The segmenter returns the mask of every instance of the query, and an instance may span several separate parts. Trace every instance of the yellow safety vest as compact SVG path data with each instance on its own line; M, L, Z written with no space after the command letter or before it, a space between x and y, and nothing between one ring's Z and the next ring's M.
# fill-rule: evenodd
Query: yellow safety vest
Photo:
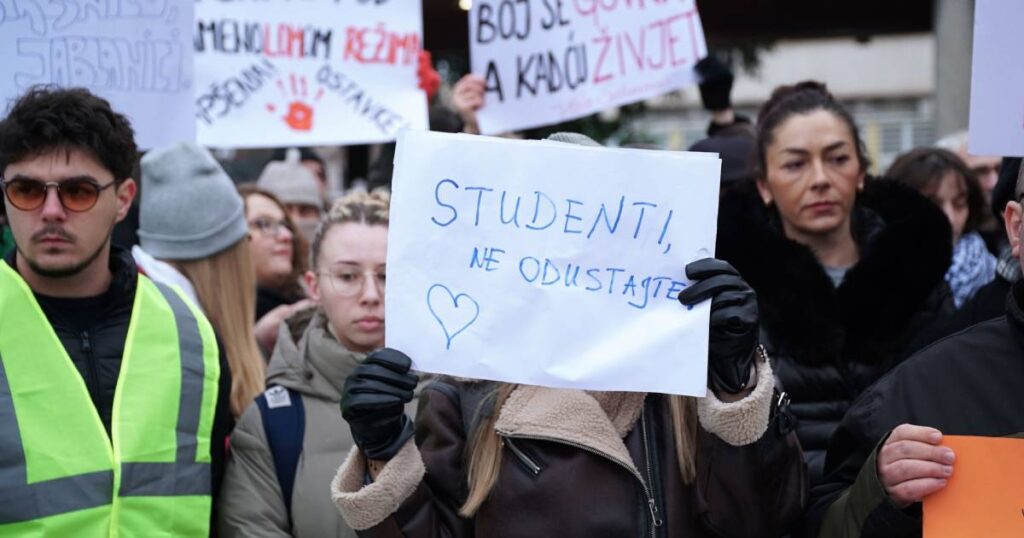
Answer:
M200 312L173 289L139 276L112 409L111 436L107 433L82 379L24 280L7 264L0 260L0 536L165 537L208 536L211 505L210 439L217 397L219 372L218 351L212 327Z

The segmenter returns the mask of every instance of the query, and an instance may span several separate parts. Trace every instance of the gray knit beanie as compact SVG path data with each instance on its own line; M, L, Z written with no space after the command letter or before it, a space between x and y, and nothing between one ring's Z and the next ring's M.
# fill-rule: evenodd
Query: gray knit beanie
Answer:
M191 142L180 142L173 145L148 152L141 160L142 179L139 236L142 248L156 258L168 260L191 260L205 258L225 250L248 235L248 225L245 218L243 200L230 178L209 152Z
M309 205L323 209L324 203L319 187L319 182L313 173L300 163L300 151L296 148L289 148L284 161L272 161L266 165L257 181L257 187L273 194L282 202L286 204Z

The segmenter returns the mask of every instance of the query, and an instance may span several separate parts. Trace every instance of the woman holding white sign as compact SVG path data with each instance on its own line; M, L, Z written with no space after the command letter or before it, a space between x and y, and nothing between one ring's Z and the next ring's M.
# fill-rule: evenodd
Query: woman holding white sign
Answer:
M890 181L870 181L866 174L869 165L857 127L849 112L818 82L779 87L759 112L754 181L723 196L719 214L718 256L732 263L757 291L762 315L762 341L773 360L780 387L790 396L801 445L806 454L812 486L821 481L825 449L839 421L857 396L904 358L913 336L937 316L950 313L952 308L943 278L950 261L952 243L949 223L941 211L914 190Z
M755 293L728 263L706 258L686 266L687 276L696 281L679 295L685 306L712 299L708 396L702 399L641 393L587 391L443 378L424 386L415 428L403 409L418 384L408 356L391 348L371 353L346 381L341 406L357 446L337 473L331 493L346 521L364 537L418 536L459 537L551 536L568 537L621 536L709 537L714 536L780 537L800 516L806 493L803 461L785 413L777 410L772 370L758 341L758 313Z
M384 290L389 208L389 195L377 191L373 193L355 192L338 200L312 237L310 268L304 278L318 307L298 311L283 322L267 373L268 389L244 412L231 437L232 457L226 471L219 508L220 536L339 537L355 536L331 504L326 492L338 462L354 444L337 408L345 380L369 351L384 344Z

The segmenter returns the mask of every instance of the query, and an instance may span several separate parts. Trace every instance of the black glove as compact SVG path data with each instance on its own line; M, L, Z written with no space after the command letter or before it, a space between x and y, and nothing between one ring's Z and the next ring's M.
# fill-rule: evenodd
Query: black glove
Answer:
M682 304L690 306L712 298L710 321L709 356L709 375L713 390L736 394L746 390L758 343L758 307L755 292L728 262L712 258L706 258L686 265L686 276L695 282L679 293L679 299Z
M343 417L349 424L354 441L368 459L386 461L392 458L413 434L413 424L404 411L405 404L412 400L419 377L410 373L411 359L401 351L385 348L371 353L346 379L340 405Z
M693 66L700 78L699 88L704 108L711 111L725 110L731 107L731 91L734 80L734 75L728 66L713 55L708 55Z

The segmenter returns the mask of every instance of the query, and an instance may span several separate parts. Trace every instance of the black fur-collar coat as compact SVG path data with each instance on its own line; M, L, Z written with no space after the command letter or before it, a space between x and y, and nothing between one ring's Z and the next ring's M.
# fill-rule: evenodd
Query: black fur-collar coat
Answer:
M844 281L837 289L808 247L784 237L776 210L765 207L752 185L745 185L723 195L719 214L718 257L732 263L758 294L763 343L772 359L779 383L792 399L791 409L798 419L797 432L806 455L812 484L819 482L826 448L833 431L854 399L865 389L904 358L905 349L916 333L939 316L951 314L952 308L944 278L952 256L951 228L945 216L934 204L912 190L890 181L872 179L858 196L853 213L853 234L860 250L860 261L846 273Z

